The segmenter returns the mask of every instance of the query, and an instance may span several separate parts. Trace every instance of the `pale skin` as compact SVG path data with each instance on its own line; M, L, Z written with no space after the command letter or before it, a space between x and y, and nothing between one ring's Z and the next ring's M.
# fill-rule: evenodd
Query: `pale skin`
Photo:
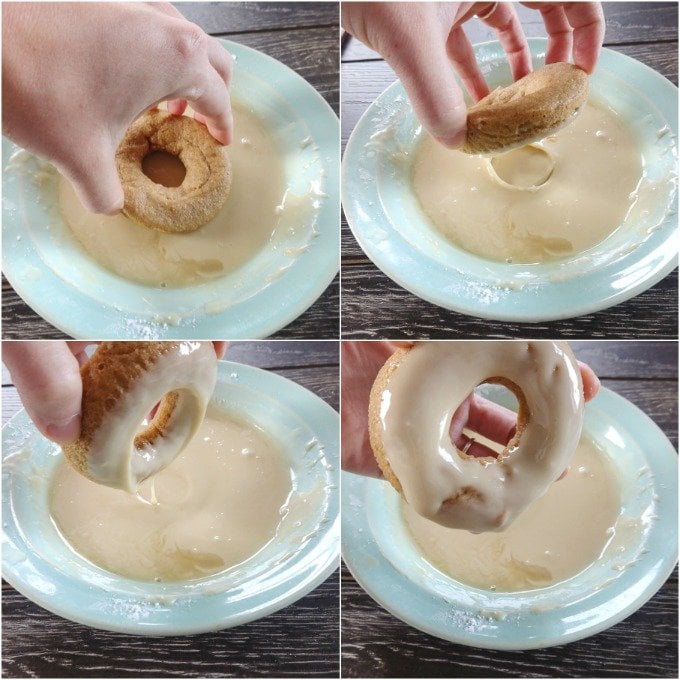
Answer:
M87 359L86 348L94 343L85 342L41 341L24 342L20 341L5 341L2 346L3 360L11 375L26 410L39 431L48 438L60 444L70 442L78 438L80 433L82 390L80 368ZM227 342L217 340L214 344L217 357L222 358L227 350Z
M115 215L123 206L123 192L115 165L115 152L128 126L146 110L167 99L170 112L181 115L190 102L197 118L221 144L229 144L234 133L229 91L233 65L231 57L220 44L166 3L106 3L9 3L3 7L3 53L2 57L3 133L19 145L50 161L71 181L83 205L90 211Z
M454 75L458 75L473 101L478 101L490 92L476 61L471 43L465 35L464 24L475 16L494 29L505 52L515 81L531 72L531 55L525 35L512 3L402 2L342 2L342 22L345 29L383 57L399 77L419 119L427 131L449 149L459 147L465 138L467 108L463 93ZM595 68L605 33L604 16L600 3L580 2L527 2L522 4L540 12L548 35L546 63L571 61L590 74Z
M371 449L368 431L368 408L371 387L380 369L397 348L413 346L407 342L342 342L342 404L341 409L342 433L342 468L348 471L379 478L382 474ZM464 427L505 446L515 433L516 414L474 394L459 407L452 418L451 431L452 440L461 451L467 446L466 453L475 456L495 456L494 452L478 443L471 442L463 432ZM586 402L595 397L600 387L599 379L588 365L579 362Z

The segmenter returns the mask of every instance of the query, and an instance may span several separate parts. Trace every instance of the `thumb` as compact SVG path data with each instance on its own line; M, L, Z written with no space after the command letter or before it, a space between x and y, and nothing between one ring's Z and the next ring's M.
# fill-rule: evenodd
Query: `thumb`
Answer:
M81 203L88 211L112 215L121 211L124 204L124 195L117 169L114 150L108 144L99 144L89 148L85 147L74 164L60 169L72 184Z
M455 71L446 50L446 39L441 34L441 28L437 26L429 27L426 23L423 34L416 31L410 32L399 41L398 47L383 55L401 81L418 118L427 131L442 144L450 148L456 148L464 142L466 133L467 111L463 93L455 77Z
M31 342L3 342L3 359L11 375L26 410L41 433L47 437L59 443L71 442L79 436L82 393L82 385L78 361L65 342L35 341Z

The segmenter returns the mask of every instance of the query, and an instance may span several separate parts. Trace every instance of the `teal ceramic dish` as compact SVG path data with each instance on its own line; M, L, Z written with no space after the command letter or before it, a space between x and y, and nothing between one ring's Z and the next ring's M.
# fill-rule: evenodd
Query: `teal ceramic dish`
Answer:
M431 565L418 550L401 519L400 498L387 482L342 473L342 554L348 568L368 594L395 616L421 631L459 644L499 650L520 650L561 645L602 632L630 615L652 597L670 575L677 560L677 454L668 440L656 425L633 404L603 387L596 399L587 405L584 432L606 452L616 469L620 480L623 516L643 520L620 552L605 550L603 556L575 577L546 588L512 593L486 591L457 582ZM500 391L489 387L485 395L502 404L505 400Z
M647 211L642 210L600 244L580 254L554 262L534 265L510 264L486 260L458 248L441 235L422 212L411 187L411 155L423 132L399 81L391 84L366 111L354 130L344 153L342 177L342 204L354 236L369 258L389 277L413 294L442 307L477 317L518 322L535 322L574 317L606 308L639 294L659 281L677 265L677 188L676 183L677 88L655 71L618 52L604 48L596 72L590 77L590 90L625 118L639 141L654 201ZM491 88L511 82L508 64L497 41L475 46L478 63ZM535 68L545 63L546 39L529 39Z
M339 125L338 118L319 94L294 71L266 55L233 42L220 41L235 58L232 97L252 109L274 137L284 156L287 190L292 195L313 194L314 212L289 236L280 242L268 242L251 260L231 274L183 289L146 286L125 280L103 268L83 251L63 222L57 206L57 177L52 167L33 158L25 160L16 146L3 138L3 270L17 292L40 316L75 338L122 339L183 339L212 337L251 338L268 336L297 318L322 294L339 269Z
M306 512L299 522L246 561L214 576L186 582L161 584L128 579L99 568L72 551L58 533L49 515L49 493L52 477L61 454L57 446L40 436L23 409L3 429L3 521L2 576L27 598L61 616L96 628L145 635L182 635L224 629L260 618L287 606L310 592L337 568L339 559L338 414L319 398L297 384L269 372L239 364L220 362L217 383L211 404L259 426L280 443L293 471L293 494L306 499Z

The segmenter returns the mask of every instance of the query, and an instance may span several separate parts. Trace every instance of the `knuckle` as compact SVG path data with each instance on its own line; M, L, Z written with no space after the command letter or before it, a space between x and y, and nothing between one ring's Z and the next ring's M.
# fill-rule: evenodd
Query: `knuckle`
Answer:
M206 33L196 25L185 21L175 32L173 39L174 48L183 59L190 59L196 56L203 56L207 50L207 43L208 37Z

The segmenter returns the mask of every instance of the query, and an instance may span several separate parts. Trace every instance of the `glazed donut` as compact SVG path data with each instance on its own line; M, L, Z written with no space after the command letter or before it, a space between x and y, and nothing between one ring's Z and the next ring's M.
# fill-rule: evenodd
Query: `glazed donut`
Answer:
M62 447L67 460L79 472L96 483L133 492L141 482L168 465L181 451L193 436L202 421L216 381L216 355L212 342L121 342L103 342L80 370L83 384L81 430L79 439ZM160 400L160 404L150 424L140 431L150 411Z
M478 532L504 529L534 500L544 494L565 469L578 443L582 424L584 401L580 370L568 344L555 342L485 341L421 342L411 348L397 350L379 372L371 392L369 410L370 443L384 476L418 513L444 526ZM516 434L497 459L472 457L458 450L451 440L450 427L453 414L475 387L484 382L503 384L517 396L519 407Z
M187 116L175 116L166 111L154 110L148 112L129 127L116 152L116 162L124 193L124 214L136 223L164 232L179 233L195 231L215 217L227 198L231 184L231 166L226 153L204 126ZM151 151L163 150L178 157L186 168L186 176L179 187L166 187L151 180L142 170L142 161Z
M509 150L543 138L555 132L570 122L586 100L588 92L588 76L583 70L573 64L561 62L544 66L506 87L497 89L468 109L466 141L460 149L467 154L486 154Z

